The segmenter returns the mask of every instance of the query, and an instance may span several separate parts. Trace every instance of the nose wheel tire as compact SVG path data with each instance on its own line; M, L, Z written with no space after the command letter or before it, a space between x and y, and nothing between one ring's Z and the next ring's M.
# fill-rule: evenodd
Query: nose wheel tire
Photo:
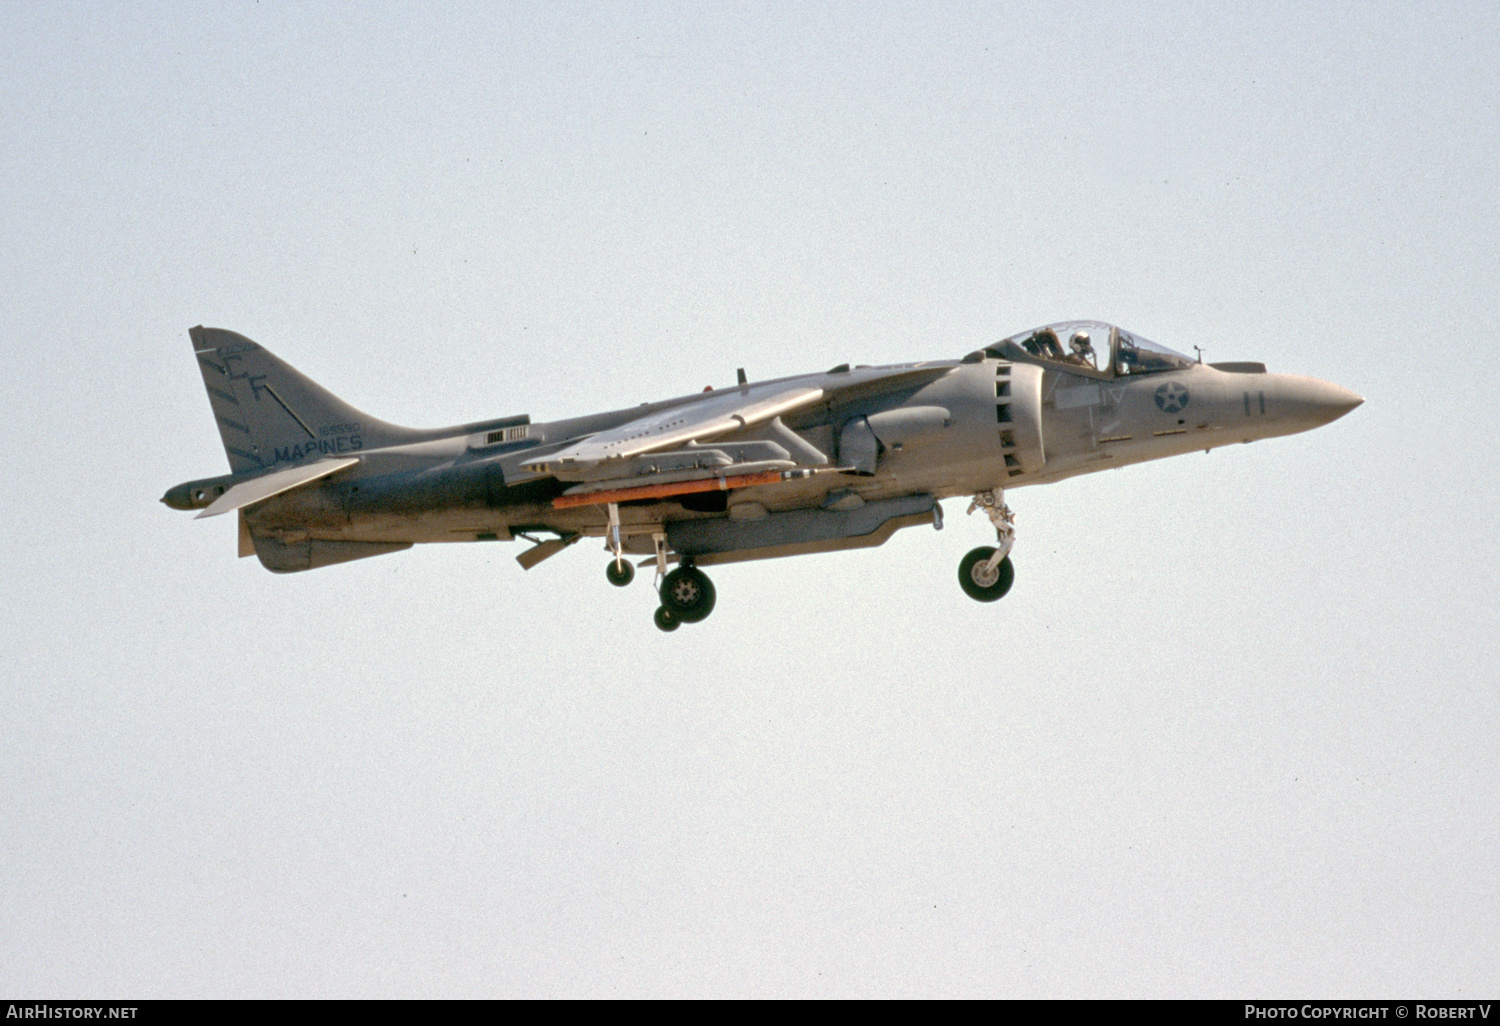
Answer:
M681 622L677 616L664 606L657 609L654 615L655 625L664 632L676 631Z
M663 608L685 623L695 623L704 619L712 612L716 599L716 594L713 584L706 575L695 567L680 567L665 575L660 591Z
M606 566L606 576L610 583L618 587L623 587L631 583L635 575L635 568L630 562L623 560L611 560Z
M959 565L959 582L965 593L977 601L990 602L998 600L1008 592L1014 580L1014 568L1008 555L994 569L986 570L986 563L997 550L992 547L980 547L968 552Z

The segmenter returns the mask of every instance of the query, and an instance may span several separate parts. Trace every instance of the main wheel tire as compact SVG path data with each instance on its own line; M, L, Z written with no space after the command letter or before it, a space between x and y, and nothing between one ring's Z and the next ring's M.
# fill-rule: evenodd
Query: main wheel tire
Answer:
M661 630L665 632L675 631L681 623L680 619L670 610L661 605L654 614L655 625Z
M979 547L968 553L961 561L958 574L960 584L966 594L977 601L990 602L998 600L1008 592L1014 581L1014 569L1009 556L1005 557L991 572L985 574L984 565L996 551L994 547Z
M610 583L618 587L623 587L631 583L635 575L635 568L628 560L611 560L606 566L606 576Z
M694 567L680 567L666 574L663 580L660 593L663 607L673 613L683 622L696 623L706 618L713 610L716 600L716 592L710 579L701 571Z

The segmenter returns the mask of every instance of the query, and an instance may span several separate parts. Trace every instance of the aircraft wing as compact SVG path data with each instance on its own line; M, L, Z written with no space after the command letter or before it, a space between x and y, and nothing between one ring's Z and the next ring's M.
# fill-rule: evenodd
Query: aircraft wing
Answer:
M951 370L955 362L939 362L849 369L847 364L826 374L730 389L646 415L588 437L558 451L538 456L520 465L540 474L585 467L732 433L804 407L856 390L883 389L916 379L935 377Z
M730 390L694 402L653 413L591 436L560 451L539 457L532 463L522 464L526 468L543 472L561 466L598 464L737 431L821 400L826 394L824 389L810 386L804 383L784 383Z
M322 478L359 462L359 458L337 458L289 468L251 479L232 486L194 519L213 516L232 511Z

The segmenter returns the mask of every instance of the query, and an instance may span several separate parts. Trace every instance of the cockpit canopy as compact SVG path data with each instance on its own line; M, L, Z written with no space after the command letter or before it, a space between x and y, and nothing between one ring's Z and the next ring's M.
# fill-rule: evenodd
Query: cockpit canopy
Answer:
M1024 362L1040 362L1089 377L1124 377L1175 370L1193 365L1195 361L1180 353L1104 322L1092 321L1066 321L1051 324L1012 336L983 351L983 356L1001 359L1020 359Z

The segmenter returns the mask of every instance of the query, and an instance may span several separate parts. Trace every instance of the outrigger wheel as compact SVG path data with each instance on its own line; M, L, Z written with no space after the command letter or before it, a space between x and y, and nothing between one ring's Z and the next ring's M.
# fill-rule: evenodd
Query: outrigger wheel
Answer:
M677 616L664 606L660 606L654 614L654 622L659 629L665 632L675 631L681 622Z
M958 574L961 587L973 599L983 602L992 602L1004 597L1014 582L1014 568L1008 555L992 568L988 567L988 560L997 552L996 548L984 546L972 550L961 560Z
M618 587L623 587L631 583L635 575L635 567L627 560L611 560L606 566L606 576L610 583Z
M665 575L660 590L662 609L685 623L695 623L704 619L712 612L716 599L716 594L713 584L706 575L694 566L681 566ZM658 618L658 626L662 625Z

